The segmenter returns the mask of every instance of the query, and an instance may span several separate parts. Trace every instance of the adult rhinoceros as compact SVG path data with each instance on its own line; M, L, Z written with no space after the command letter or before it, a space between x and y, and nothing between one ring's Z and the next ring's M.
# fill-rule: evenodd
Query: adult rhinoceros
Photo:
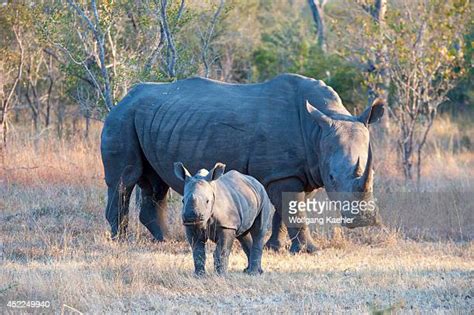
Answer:
M166 208L166 196L170 187L182 195L184 183L175 177L173 163L180 160L193 172L203 168L210 168L217 162L226 163L228 170L233 169L256 178L264 185L277 211L273 220L272 235L266 246L278 250L284 237L284 226L282 222L282 192L293 192L297 198L304 198L305 194L323 186L330 192L366 193L372 191L372 156L370 151L368 125L380 119L384 111L382 102L376 102L370 106L359 116L352 116L345 108L336 92L321 81L293 74L283 74L263 83L255 84L230 84L197 77L169 83L145 83L135 86L128 94L110 113L106 119L102 134L101 150L108 190L106 217L111 226L112 238L121 237L126 231L129 199L134 186L138 184L142 194L139 218L157 240L163 240L163 213ZM310 252L316 250L306 224L288 228L288 233L292 241L291 251L296 252L304 248ZM373 224L374 222L359 223L353 226Z

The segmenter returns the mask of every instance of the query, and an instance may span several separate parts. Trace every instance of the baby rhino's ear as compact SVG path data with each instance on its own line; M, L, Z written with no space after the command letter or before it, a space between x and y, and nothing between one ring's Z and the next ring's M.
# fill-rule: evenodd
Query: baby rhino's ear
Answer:
M216 180L224 174L226 165L222 163L218 162L219 163L216 163L214 167L210 170L208 175L207 176L207 180L210 181Z
M174 165L174 172L177 178L184 182L186 179L187 178L191 176L187 169L185 167L181 162L175 162Z

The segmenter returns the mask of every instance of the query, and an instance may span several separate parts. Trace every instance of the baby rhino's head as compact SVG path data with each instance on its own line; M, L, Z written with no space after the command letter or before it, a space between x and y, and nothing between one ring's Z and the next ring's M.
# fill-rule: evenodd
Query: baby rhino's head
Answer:
M214 188L212 182L222 176L225 170L225 165L221 163L217 163L210 171L203 169L199 170L193 177L181 162L176 162L174 165L174 170L176 177L184 182L183 202L182 217L184 225L195 225L199 227L205 227L212 214L212 209L214 204L215 198Z

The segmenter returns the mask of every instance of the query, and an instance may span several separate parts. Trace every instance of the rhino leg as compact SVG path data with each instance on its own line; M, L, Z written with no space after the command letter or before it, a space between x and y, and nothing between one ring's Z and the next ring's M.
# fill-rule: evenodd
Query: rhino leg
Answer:
M275 182L271 183L267 188L267 192L272 202L275 207L275 212L272 219L272 231L271 236L265 245L266 248L274 251L278 251L282 248L280 247L285 244L286 240L287 229L283 223L281 213L281 192L290 187L295 185L299 185L299 180L297 183L295 180L287 179L289 180Z
M299 252L304 251L308 253L312 253L316 252L317 248L311 236L310 230L307 224L301 224L298 226L293 226L288 228L288 232L289 236L292 241L291 247L290 248L290 252L294 254ZM305 200L306 195L303 191L299 193L295 193L293 197L290 198L293 200L297 200L301 202ZM298 213L304 217L306 213Z
M265 232L262 228L261 220L262 219L260 214L255 221L251 229L250 228L250 233L252 237L252 245L250 253L249 265L245 272L251 275L255 275L262 274L263 272L261 265L264 243Z
M248 265L244 270L245 273L248 269L250 264L250 255L252 244L252 237L250 232L247 232L238 237L238 239L244 252L246 255L248 261Z
M235 239L235 230L222 228L218 233L217 245L214 254L214 264L216 272L220 275L224 275L227 273L228 263L229 256L232 248L233 242Z
M139 185L141 189L141 201L139 219L142 224L146 227L153 236L156 241L164 241L164 231L166 228L167 195L169 190L169 186L165 184L157 174L153 172L147 172L147 175L142 177L139 182Z
M295 178L289 178L287 179L271 183L268 187L269 196L275 208L272 230L272 236L269 241L273 239L273 243L267 244L266 247L274 249L278 249L282 242L281 234L282 228L279 224L283 225L282 220L282 193L292 193L295 195L290 199L298 200L302 200L306 194L303 191L303 186L299 180ZM303 249L307 252L312 253L317 249L311 236L307 224L302 224L299 226L289 227L287 228L288 234L292 242L290 249L290 252L295 253L302 251ZM275 216L279 216L279 220L275 221Z
M126 232L128 224L128 220L129 204L131 194L134 186L124 186L122 183L117 185L108 187L108 200L106 210L106 218L109 223L111 227L111 237L113 240L122 239L126 238Z
M205 236L201 231L197 229L192 226L186 226L185 229L186 237L192 249L193 259L194 261L195 273L197 276L201 276L205 275L206 271L205 272L206 255L205 244L207 240Z
M317 251L317 247L312 239L310 231L307 225L297 228L288 228L289 235L292 241L292 244L290 248L290 252L294 254L302 251L303 250L308 253L313 253Z
M279 251L282 245L285 243L287 231L285 225L283 224L282 219L280 213L276 212L275 212L272 219L272 229L271 236L265 245L266 248L275 251Z
M111 227L111 235L112 239L122 238L125 234L128 221L128 213L130 197L133 189L142 175L143 168L141 151L133 127L129 123L121 125L119 120L112 120L108 119L106 122L102 133L101 152L105 175L105 179L108 189L108 198L106 210L106 218Z

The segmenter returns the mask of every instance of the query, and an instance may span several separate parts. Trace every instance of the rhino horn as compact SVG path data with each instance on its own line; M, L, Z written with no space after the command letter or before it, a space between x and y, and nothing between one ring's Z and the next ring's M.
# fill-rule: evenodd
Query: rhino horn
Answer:
M354 170L354 177L359 177L362 171L361 172L360 160L360 156L357 160Z
M358 185L360 188L362 192L367 192L371 191L373 184L373 172L372 167L373 169L372 163L373 165L372 152L371 147L369 144L369 149L367 163L366 167L363 174L362 175L358 181Z

